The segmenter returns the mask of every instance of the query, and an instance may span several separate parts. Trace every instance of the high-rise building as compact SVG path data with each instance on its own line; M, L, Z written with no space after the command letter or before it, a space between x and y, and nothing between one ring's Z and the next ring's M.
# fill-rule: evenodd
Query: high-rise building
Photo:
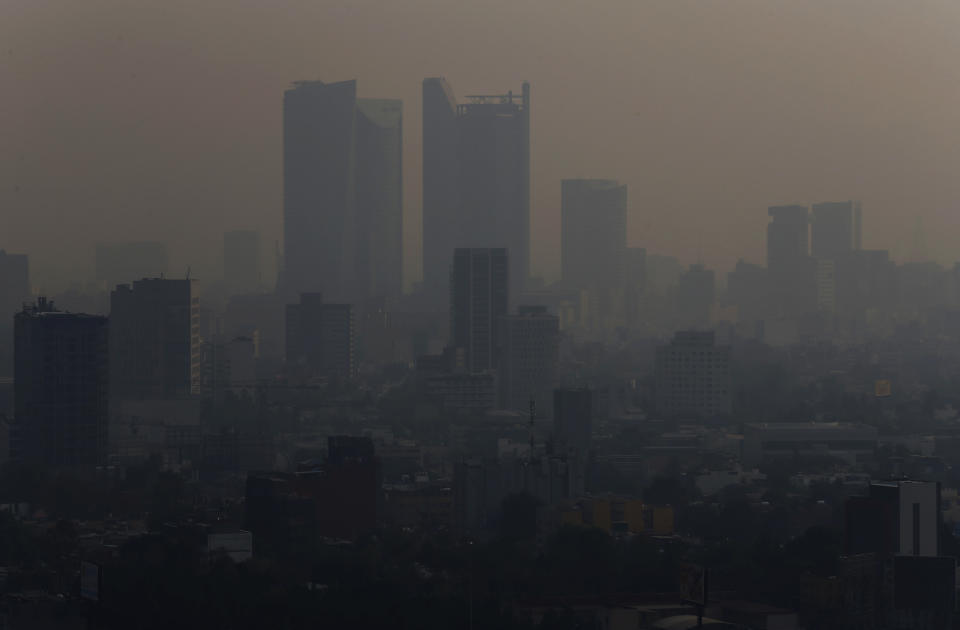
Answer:
M322 292L332 300L351 302L364 297L399 294L402 289L402 189L401 184L402 106L399 100L356 98L356 80L333 83L301 80L284 93L284 228L285 260L282 289L288 297L304 292Z
M805 206L793 205L769 207L768 212L771 219L767 229L767 264L771 313L779 317L795 318L805 313L816 310L816 264L809 252L809 212Z
M224 281L228 292L232 295L252 293L260 284L260 250L259 235L256 231L248 230L232 230L224 233L223 250Z
M28 465L58 468L91 468L105 461L108 424L108 321L106 317L58 312L43 297L35 305L24 309L15 316L15 346L14 423L11 430L10 453L13 460Z
M561 254L562 279L565 283L578 288L593 288L619 286L623 280L626 249L627 209L627 187L614 180L592 179L566 179L561 182L561 219L562 223Z
M187 279L168 279L150 278L119 285L111 294L110 358L111 396L117 399L164 399L187 397L199 389L201 365L199 322L199 298L192 295L192 281Z
M305 370L308 375L318 375L343 379L350 379L355 375L356 369L353 311L351 305L324 302L322 293L303 293L298 304L289 304L286 308L286 361L291 367Z
M655 363L655 391L657 412L666 416L700 418L707 418L731 413L732 400L730 354L729 346L716 346L713 332L682 331L676 333L670 344L657 348Z
M859 247L860 240L860 218L859 203L856 207L852 201L844 202L828 202L813 204L811 219L811 255L818 259L825 259L836 260L842 259Z
M507 314L509 295L509 269L507 249L458 248L453 255L453 265L450 278L451 347L463 349L466 370L470 372L482 372L496 368L499 348L499 319Z
M543 417L552 416L553 390L557 383L559 352L559 318L548 313L544 306L520 306L516 314L500 317L500 404L502 408L522 412L528 410L530 401L534 402L537 415Z
M166 247L163 243L146 241L144 242L129 242L101 243L96 246L95 279L104 289L109 289L121 283L128 283L141 278L159 278L168 272L168 257Z
M443 78L428 78L423 81L423 259L424 283L429 293L443 296L447 265L455 248L507 248L512 259L510 279L513 290L522 291L529 275L530 211L529 84L524 83L520 94L466 96L466 103L457 103L450 87Z

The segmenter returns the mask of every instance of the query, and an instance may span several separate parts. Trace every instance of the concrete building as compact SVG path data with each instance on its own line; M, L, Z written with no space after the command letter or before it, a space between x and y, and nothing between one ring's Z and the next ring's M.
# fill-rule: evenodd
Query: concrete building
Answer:
M201 363L199 324L199 298L192 295L192 280L182 279L146 278L132 283L119 285L111 292L110 358L111 396L120 399L162 399L188 396L199 391Z
M466 96L466 103L458 103L448 83L443 78L426 78L423 83L423 257L424 285L429 293L440 296L446 292L446 267L455 248L506 248L512 259L510 282L515 291L522 291L529 274L530 206L530 164L529 131L530 85L524 82L520 94Z
M504 409L523 411L528 409L531 400L535 402L537 416L550 417L553 412L553 390L557 383L559 355L559 318L548 313L544 306L521 306L516 314L500 317L500 406Z
M742 449L742 465L749 469L769 460L791 461L798 458L831 457L854 463L861 457L873 454L877 441L877 429L866 425L831 422L813 423L774 422L746 424Z
M507 249L475 249L459 248L454 252L450 283L451 347L463 349L466 369L471 372L482 372L497 368L498 363L499 341L499 319L507 314L509 298L509 269Z
M871 482L868 496L851 497L846 504L846 515L844 549L846 554L876 553L883 555L940 556L941 546L941 503L939 483L914 481Z
M713 332L682 331L676 333L670 344L657 348L655 363L655 392L657 412L665 416L680 417L711 417L730 413L732 397L730 350L728 346L716 346Z
M258 289L261 284L260 255L260 241L258 232L250 230L232 230L224 233L223 242L223 270L226 289L230 295L248 294Z
M306 372L306 376L316 375L350 380L356 373L355 337L353 311L350 304L333 304L325 302L320 293L305 293L300 295L300 303L286 306L286 358L288 366Z
M10 454L13 461L28 465L49 468L90 469L105 462L108 430L108 321L106 317L59 312L42 297L34 306L26 307L15 316L15 336L14 419L10 436Z
M620 286L623 282L626 250L627 208L627 187L614 180L594 179L564 179L561 183L561 270L564 283L580 289Z
M792 205L769 207L768 212L771 219L767 229L767 266L769 278L769 294L771 314L780 317L796 318L805 313L815 310L816 302L816 263L810 255L809 212L806 206Z
M284 93L284 231L285 261L281 289L288 298L306 292L323 292L331 301L352 302L375 295L398 295L402 288L402 188L401 184L402 106L400 100L356 98L356 81L325 83L318 81L299 81Z
M168 258L166 246L161 242L144 241L142 242L127 242L101 243L96 246L95 255L95 279L102 288L109 290L118 284L131 282L141 278L160 278L168 272Z

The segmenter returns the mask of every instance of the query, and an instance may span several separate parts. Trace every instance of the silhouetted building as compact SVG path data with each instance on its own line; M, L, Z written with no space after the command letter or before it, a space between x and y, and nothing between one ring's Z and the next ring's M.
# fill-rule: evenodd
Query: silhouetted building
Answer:
M423 81L423 257L424 285L429 293L443 295L448 262L455 248L507 248L512 259L510 276L511 286L517 291L523 290L529 275L530 207L529 84L523 83L521 94L467 96L467 102L458 104L449 85L441 78L428 78Z
M192 295L192 281L187 279L172 279L146 278L132 283L119 285L111 292L110 358L111 396L121 399L154 399L177 398L197 393L200 383L201 354L199 327L199 298Z
M690 417L712 417L731 413L731 380L730 347L715 345L714 332L683 331L675 333L672 343L656 349L655 378L656 410L664 416Z
M938 482L893 481L871 483L868 497L850 497L846 504L845 542L844 551L848 554L874 553L885 555L939 556L941 546L941 508L940 487Z
M353 310L350 304L332 304L323 301L323 296L318 293L305 293L300 295L300 303L286 306L286 361L291 366L306 369L308 375L318 375L343 379L350 379L355 375L356 369Z
M507 314L509 295L509 269L507 249L471 249L461 248L454 251L450 282L451 346L463 349L466 369L472 372L483 372L497 367L497 355L499 348L499 319Z
M136 242L101 243L96 246L95 279L103 288L110 289L120 283L128 283L140 278L160 278L168 272L168 258L166 246L159 242L145 241Z
M624 277L624 258L626 253L627 205L627 187L613 180L591 179L566 179L561 181L561 265L563 281L571 286L579 288L612 287L621 285Z
M805 206L794 205L769 207L768 212L771 219L767 229L767 264L772 315L783 317L796 318L816 308L816 264L809 251L809 212Z
M552 414L552 393L557 381L559 354L559 318L548 313L545 307L535 306L521 306L516 314L500 317L500 404L503 409L526 411L531 400L535 401L537 416L549 418Z
M737 262L735 270L727 274L727 296L730 303L737 308L737 320L751 336L758 335L757 324L764 319L768 309L767 304L767 270L762 266L746 262L742 259Z
M331 436L328 440L329 457L326 463L311 463L295 473L268 472L248 474L246 486L246 527L258 536L277 541L310 541L320 537L351 539L374 530L377 525L380 488L380 467L369 438L352 438L345 445L343 436ZM358 440L366 440L366 445L360 444Z
M230 295L247 294L257 289L260 284L260 250L259 235L256 231L248 230L235 230L224 233L223 250L224 282Z
M771 422L767 423L752 423L744 426L744 437L742 445L742 462L744 467L755 467L769 461L800 461L825 457L844 461L851 465L868 456L872 456L877 444L877 428L859 424L832 422Z
M810 236L810 252L813 257L820 259L838 260L844 258L852 252L859 248L860 234L859 206L855 207L852 201L844 202L826 202L812 205Z
M33 466L53 468L91 468L104 462L106 454L108 419L108 320L104 317L60 312L41 297L34 306L26 307L15 316L15 387L14 395L15 415L10 437L11 458L15 461Z
M373 295L395 295L401 293L402 268L401 101L356 98L356 81L329 83L302 80L284 93L284 227L285 261L282 286L285 296L321 291L333 300L350 302Z

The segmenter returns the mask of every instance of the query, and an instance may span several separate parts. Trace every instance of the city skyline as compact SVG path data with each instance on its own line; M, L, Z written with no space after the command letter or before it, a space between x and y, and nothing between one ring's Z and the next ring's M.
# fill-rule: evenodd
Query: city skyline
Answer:
M279 92L296 79L359 79L362 97L396 97L407 103L404 157L405 284L419 276L419 90L422 77L439 75L472 92L495 92L528 79L538 95L533 104L531 234L534 275L558 276L559 180L565 177L611 177L631 187L627 243L693 263L702 254L709 266L726 270L742 255L755 263L762 261L763 238L745 229L770 205L856 199L864 204L864 246L890 250L898 261L918 256L908 235L920 215L933 258L953 263L948 249L956 224L949 212L960 198L945 170L953 158L945 108L953 96L939 59L948 59L954 43L936 35L889 50L879 45L891 19L909 26L904 38L933 22L955 22L956 8L935 2L922 14L891 6L864 13L856 1L829 10L833 26L850 37L797 39L798 29L815 27L820 19L795 6L764 13L749 3L738 9L699 8L698 20L684 22L684 10L613 6L625 23L647 17L638 51L660 55L636 59L637 79L625 82L608 72L595 75L588 98L551 70L569 60L571 72L586 75L590 67L561 54L547 67L537 61L534 45L549 46L539 35L515 47L516 67L494 71L470 62L457 49L444 67L404 49L382 71L372 53L334 62L331 55L292 54L321 50L295 35L287 47L252 50L241 58L252 64L245 71L216 57L217 46L233 51L239 32L213 23L212 5L175 13L161 30L135 23L130 13L117 9L102 51L79 41L75 63L88 62L79 76L105 88L109 101L82 94L75 114L50 125L62 107L46 95L61 70L29 61L77 40L51 27L25 42L16 26L42 19L42 6L3 20L13 31L3 72L23 87L7 110L19 123L4 157L0 204L14 209L0 225L0 231L34 254L35 273L43 289L66 270L87 268L92 244L80 236L83 217L102 216L107 240L168 240L172 272L182 276L188 265L205 283L218 274L219 256L212 250L221 229L257 229L269 245L280 239ZM746 56L749 45L767 47L774 61L796 63L797 71L779 79L785 100L761 88L767 62L752 61L727 72L715 64ZM483 22L440 34L451 13L440 10L436 26L400 22L436 45L458 35L473 41L490 36L493 23ZM738 21L751 28L742 44L703 29L710 19ZM178 47L161 35L182 32L187 42L198 43L190 25L202 25L213 38L207 47ZM825 81L837 91L836 108L811 88L813 70L826 71ZM622 52L620 39L614 38L588 57L599 68ZM326 46L346 46L345 35L373 17L361 9ZM172 50L196 62L171 73L157 53ZM657 27L699 46L679 58ZM160 95L180 85L175 106L143 116ZM663 57L694 73L686 84L652 61ZM862 57L842 53L860 49L887 56L891 63L866 64ZM64 159L80 165L48 185L38 173L61 171ZM922 61L932 72L925 77L905 76L902 68ZM537 13L561 35L571 28L556 15ZM531 15L521 13L505 26L508 32L530 26ZM311 9L292 1L289 14L309 23ZM696 88L714 107L696 105L685 95ZM183 134L184 123L202 122L204 133ZM80 12L77 21L95 28L99 18ZM746 150L729 152L733 138L747 139ZM91 136L115 137L115 142L90 146ZM130 183L117 187L103 186L115 174ZM414 4L409 15L422 16L429 4ZM231 116L220 116L227 98L234 100ZM730 97L720 90L725 84L744 96ZM202 179L197 176L201 162L212 167ZM763 102L767 113L747 123ZM703 49L716 50L716 59L706 59ZM118 159L120 149L137 159ZM703 71L720 73L714 81ZM875 28L859 28L859 19Z

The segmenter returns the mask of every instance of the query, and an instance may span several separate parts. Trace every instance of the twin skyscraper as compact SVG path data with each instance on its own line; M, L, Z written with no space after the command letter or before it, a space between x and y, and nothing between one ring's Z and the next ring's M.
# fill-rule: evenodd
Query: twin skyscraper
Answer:
M403 194L402 185L402 105L400 100L357 98L356 81L329 83L303 80L284 92L284 265L280 289L289 296L307 292L321 292L331 300L355 303L373 298L392 297L402 293ZM428 78L423 81L423 283L428 297L445 302L454 248L463 247L505 248L510 252L510 290L522 290L529 274L530 200L529 84L524 83L519 94L469 96L459 103L444 78Z

